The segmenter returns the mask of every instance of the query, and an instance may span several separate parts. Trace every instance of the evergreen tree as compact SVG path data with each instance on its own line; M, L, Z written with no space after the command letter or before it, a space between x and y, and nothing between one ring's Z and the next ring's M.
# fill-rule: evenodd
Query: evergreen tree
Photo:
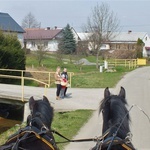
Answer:
M67 54L71 54L75 52L76 50L76 42L72 31L69 24L67 24L67 25L63 30L62 35L62 39L60 41L59 46L58 46L60 51L62 51L62 53Z
M5 35L0 31L0 68L6 69L10 69L25 70L25 53L24 51L21 47L21 45L19 41L18 40L16 35L9 34ZM9 72L9 73L4 71L0 71L0 74L5 74L16 75L20 75L19 72ZM3 80L1 79L0 81L2 82L9 83L9 80L7 79L3 79Z

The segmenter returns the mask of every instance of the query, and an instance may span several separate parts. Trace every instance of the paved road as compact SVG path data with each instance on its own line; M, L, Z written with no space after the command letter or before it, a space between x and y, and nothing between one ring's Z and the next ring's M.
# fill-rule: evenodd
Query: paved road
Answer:
M129 73L118 83L117 87L123 86L126 90L127 95L127 99L130 106L133 104L135 104L141 107L147 114L150 118L150 67L144 67L142 68L136 69L136 70ZM133 137L133 143L138 149L139 150L150 150L150 123L147 118L140 110L135 107L130 111L132 121L131 126Z
M131 72L124 76L124 78L117 84L116 88L112 89L112 93L117 94L119 91L121 86L123 86L126 90L127 100L129 104L129 108L132 104L135 104L139 106L150 116L150 67L144 67L135 70ZM133 135L133 143L138 150L150 150L150 123L147 118L140 110L135 107L130 111L132 123L131 124L131 131ZM101 135L100 129L101 130L102 121L101 116L98 119L97 112L96 110L92 118L88 121L86 125L80 130L78 134L74 137L75 139L89 137L93 137L97 135ZM75 144L77 143L72 143L66 146L65 150L79 150L77 149L83 150L87 150L91 148L89 147L92 147L94 143L92 142L93 143L87 142L89 143L81 143Z
M50 88L46 90L46 94L44 88L36 87L31 87L25 86L24 89L24 94L26 99L28 99L32 96L34 96L35 99L41 99L45 93L55 110L56 111L77 110L75 109L88 109L97 110L97 109L99 106L100 99L104 98L103 97L103 93L104 89L92 88L93 89L86 88L88 89L80 88L82 89L76 88L69 88L68 91L68 95L70 95L69 97L58 101L55 96L56 90L55 88ZM15 85L0 84L0 95L8 95L18 97L20 96L21 98L21 86ZM26 118L29 114L30 113L28 110L28 106L27 104L26 110L27 110L24 118Z
M35 99L40 99L45 94L53 106L56 111L59 110L68 110L85 109L89 109L96 110L99 106L100 99L103 97L103 93L104 89L92 88L93 89L87 88L88 89L80 88L82 89L76 88L70 88L68 89L68 93L69 97L62 100L56 100L56 95L55 97L56 89L54 88L50 88L46 90L46 93L44 88L37 87L33 87L25 86L24 89L24 94L26 99L28 99L32 96L34 96ZM10 95L18 97L19 95L21 98L21 86L15 85L0 84L0 95Z

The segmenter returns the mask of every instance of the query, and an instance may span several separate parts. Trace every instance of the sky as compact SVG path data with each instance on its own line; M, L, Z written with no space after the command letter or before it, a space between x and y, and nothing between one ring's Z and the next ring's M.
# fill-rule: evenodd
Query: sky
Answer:
M115 13L116 13L117 17L120 22L120 24L121 30L127 32L128 30L132 30L134 32L146 32L150 34L150 0L109 0L111 1L106 0L100 1L102 0L0 0L0 12L9 13L9 15L21 25L22 23L23 18L30 12L34 15L38 22L41 22L41 27L55 27L53 26L61 27L65 27L67 23L74 27L77 32L82 32L82 27L86 24L87 20L87 19L91 14L93 7L97 5L97 3L105 2L109 5L111 10Z

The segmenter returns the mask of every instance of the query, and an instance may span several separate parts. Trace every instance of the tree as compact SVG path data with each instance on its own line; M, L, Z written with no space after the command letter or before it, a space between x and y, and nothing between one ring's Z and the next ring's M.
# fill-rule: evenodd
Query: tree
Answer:
M41 23L37 21L34 15L30 12L24 17L24 19L22 21L22 27L25 28L40 28L40 25Z
M0 30L0 68L6 69L10 69L25 70L25 61L26 59L24 50L21 47L21 45L17 38L17 36L12 34L12 33L4 35ZM14 75L19 75L20 77L20 72L10 72L8 73L7 71L7 74ZM1 80L3 79L0 80L2 82L7 82L7 83L11 81L13 80L5 79ZM6 74L6 72L5 71L1 71L0 74Z
M67 54L73 54L76 50L76 43L73 33L69 24L67 24L67 26L63 29L62 34L62 38L59 43L58 47L61 52L62 50L62 53Z
M44 43L43 45L41 40L38 44L38 48L36 52L36 54L39 66L41 66L42 61L44 58L45 52L46 54L46 49L44 45Z
M118 31L119 29L119 21L113 11L111 11L109 5L106 3L100 3L102 4L98 4L92 9L92 13L90 17L88 17L87 24L85 27L85 31L87 31L92 34L91 35L89 38L89 46L96 56L96 68L98 68L99 59L100 49L102 45L103 44L109 41L114 35L113 33Z
M142 52L144 44L144 42L139 38L138 38L136 46L136 57L138 58L142 58L143 57Z

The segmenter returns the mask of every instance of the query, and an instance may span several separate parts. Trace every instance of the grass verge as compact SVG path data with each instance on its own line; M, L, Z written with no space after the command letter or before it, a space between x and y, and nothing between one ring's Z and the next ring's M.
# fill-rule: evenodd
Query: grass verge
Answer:
M91 110L75 110L77 111L61 112L56 112L54 118L52 125L52 129L54 129L56 130L65 136L71 139L72 139L72 137L76 135L79 130L88 120L92 114L94 112ZM16 132L19 128L18 126L15 126L0 135L0 145L4 144L4 143L8 138L11 135ZM60 137L56 135L54 135L56 141L59 142L65 140ZM63 147L67 144L58 144L58 147L62 150L65 148ZM24 126L25 126L25 124L21 125Z
M122 78L127 72L132 71L126 68L121 67L117 67L116 70L118 71L114 72L102 72L104 73L96 72L81 73L75 74L72 78L72 87L81 88L96 88L115 87L115 86L118 82L118 81L122 79Z

